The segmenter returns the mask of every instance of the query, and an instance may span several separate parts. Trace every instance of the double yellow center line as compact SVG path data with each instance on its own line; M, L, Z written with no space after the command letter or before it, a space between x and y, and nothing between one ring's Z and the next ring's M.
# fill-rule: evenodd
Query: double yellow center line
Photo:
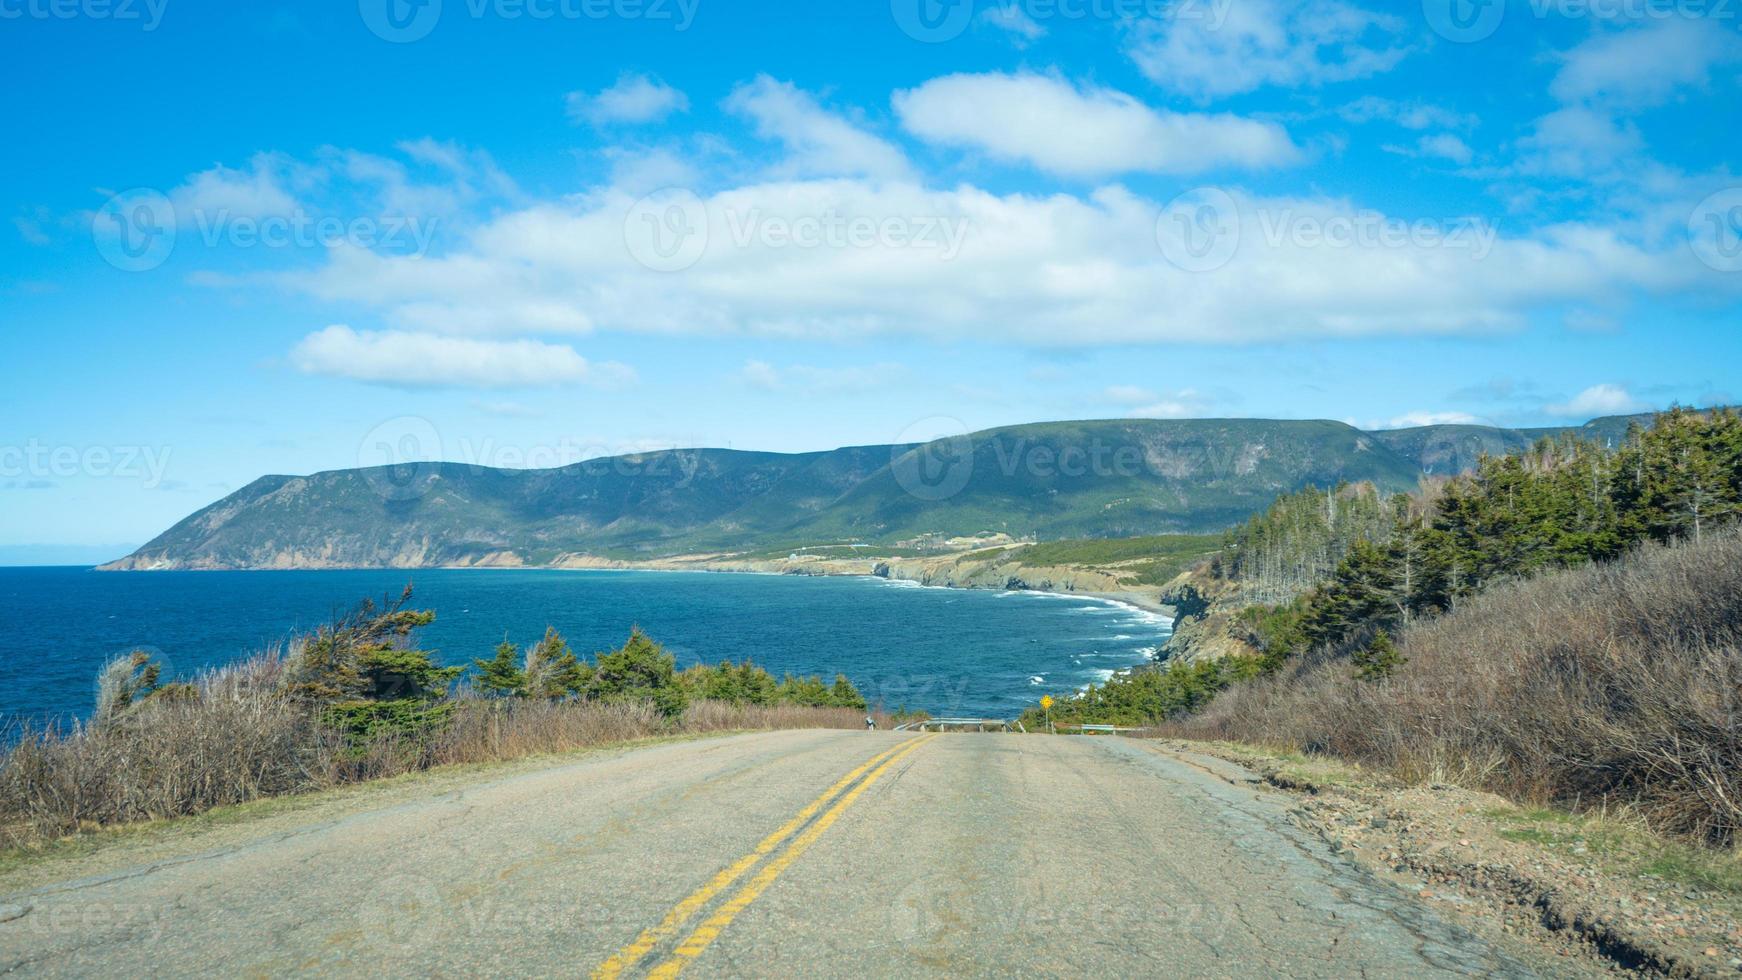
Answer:
M882 752L844 776L753 849L672 908L657 925L652 926L592 971L593 978L617 978L634 967L661 943L677 933L690 918L804 827L795 840L677 945L674 954L650 971L649 977L674 977L701 954L740 913L750 905L850 807L854 801L896 764L936 734L908 740ZM826 807L830 808L808 826L804 825Z

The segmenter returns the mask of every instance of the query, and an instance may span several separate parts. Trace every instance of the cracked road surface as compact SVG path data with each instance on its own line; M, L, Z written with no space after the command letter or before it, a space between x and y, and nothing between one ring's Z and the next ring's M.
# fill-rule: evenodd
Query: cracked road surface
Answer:
M472 773L459 783L350 799L337 807L270 817L193 836L176 850L130 865L124 840L101 871L79 865L80 878L0 886L0 973L55 976L328 974L332 975L867 976L1348 976L1529 975L1529 968L1358 869L1292 823L1278 794L1220 778L1142 741L1109 738L811 731L753 734L598 753L533 769Z

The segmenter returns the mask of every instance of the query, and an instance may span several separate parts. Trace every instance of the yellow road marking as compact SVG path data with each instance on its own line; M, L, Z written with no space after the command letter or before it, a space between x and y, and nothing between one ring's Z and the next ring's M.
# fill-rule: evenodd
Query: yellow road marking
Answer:
M906 740L880 753L847 774L804 808L791 820L762 840L754 850L723 870L707 883L673 907L659 923L645 930L633 941L596 968L591 975L596 980L615 978L644 958L659 943L673 934L711 899L729 886L765 856L772 852L807 821L859 777L903 748L924 740Z
M649 973L648 977L663 980L675 977L702 953L741 912L751 904L834 823L855 800L897 763L924 743L939 736L935 734L912 741L882 763L793 841L782 853L767 864L712 916L699 925L678 947L672 956Z

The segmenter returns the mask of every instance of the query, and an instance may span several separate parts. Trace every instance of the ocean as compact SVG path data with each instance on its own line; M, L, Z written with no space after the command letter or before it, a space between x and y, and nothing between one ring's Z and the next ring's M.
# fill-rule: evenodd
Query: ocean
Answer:
M412 570L107 573L64 568L0 568L0 724L82 717L90 712L97 669L111 657L141 648L165 663L165 679L181 679L284 642L365 597L380 597L414 585L414 606L434 610L436 621L421 633L422 645L450 665L488 656L503 637L529 644L554 625L579 653L614 648L638 625L675 655L679 666L749 658L776 674L846 674L873 703L953 715L1012 717L1046 693L1064 695L1145 660L1172 632L1167 617L1108 601L1037 593L931 588L874 578L626 571L512 570Z

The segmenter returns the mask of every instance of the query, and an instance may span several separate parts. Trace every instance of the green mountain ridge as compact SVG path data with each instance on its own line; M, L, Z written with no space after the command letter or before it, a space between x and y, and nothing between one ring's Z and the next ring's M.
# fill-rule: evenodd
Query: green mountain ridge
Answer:
M918 445L864 446L795 454L715 449L674 450L597 459L548 470L512 470L446 462L330 471L304 476L266 476L193 514L108 569L208 569L573 564L588 558L629 560L849 542L891 545L925 536L957 537L991 533L1046 540L1215 531L1243 520L1281 495L1311 485L1369 481L1388 491L1411 489L1424 477L1469 470L1482 455L1514 451L1561 432L1599 440L1618 439L1641 416L1608 418L1565 429L1509 429L1461 424L1366 432L1341 422L1239 419L1078 421L1016 425Z

